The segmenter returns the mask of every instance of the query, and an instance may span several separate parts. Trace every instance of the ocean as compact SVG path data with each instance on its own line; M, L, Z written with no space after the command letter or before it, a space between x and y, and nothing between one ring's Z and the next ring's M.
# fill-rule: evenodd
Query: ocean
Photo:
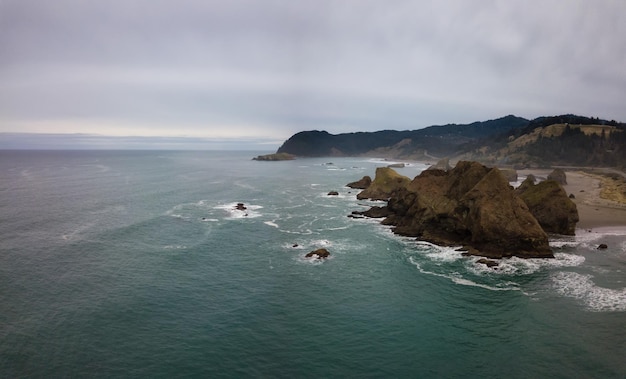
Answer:
M579 230L576 237L551 237L556 259L505 259L495 271L450 248L444 248L395 235L377 220L348 218L349 213L380 203L356 200L357 191L344 186L391 162L367 158L314 158L270 163L250 160L262 152L186 151L0 151L0 378L103 377L317 378L321 377L504 378L626 378L626 229ZM332 256L324 261L306 259L306 252L325 247ZM415 162L396 171L413 178L427 166ZM600 242L609 245L607 250L596 250ZM236 210L237 203L243 203L246 210Z

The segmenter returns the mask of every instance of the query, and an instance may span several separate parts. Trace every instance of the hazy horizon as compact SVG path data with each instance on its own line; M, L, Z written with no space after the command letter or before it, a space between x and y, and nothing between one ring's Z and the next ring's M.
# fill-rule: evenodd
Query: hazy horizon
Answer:
M626 12L626 2L603 0L594 2L550 0L541 2L464 0L375 2L366 0L316 1L253 0L156 2L145 0L104 2L7 0L0 2L0 124L0 133L95 134L118 138L156 138L168 146L196 140L211 146L230 146L230 141L244 139L251 145L274 146L301 130L326 130L333 134L362 131L417 129L432 125L483 121L513 114L529 119L548 115L573 114L626 121L626 71L622 68L626 57L626 24L621 19Z

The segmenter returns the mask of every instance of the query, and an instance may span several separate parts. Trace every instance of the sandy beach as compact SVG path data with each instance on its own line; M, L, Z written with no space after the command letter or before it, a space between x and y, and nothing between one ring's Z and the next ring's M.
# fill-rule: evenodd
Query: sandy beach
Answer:
M602 178L603 177L576 170L566 171L567 185L563 186L566 192L575 196L573 200L576 204L580 220L576 227L580 229L591 230L596 228L617 227L626 228L626 204L604 199L599 196L602 188ZM519 170L517 175L525 176L531 173L541 180L545 179L553 169L534 169L532 170Z

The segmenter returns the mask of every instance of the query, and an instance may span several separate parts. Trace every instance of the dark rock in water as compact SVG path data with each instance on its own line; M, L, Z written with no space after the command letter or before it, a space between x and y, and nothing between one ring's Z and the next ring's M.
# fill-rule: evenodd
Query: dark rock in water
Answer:
M297 248L299 246L297 243L295 244L292 245L293 248Z
M386 206L381 207L377 206L372 206L369 210L363 211L354 211L353 210L352 215L359 215L366 216L370 218L381 218L389 216L391 214L389 210Z
M525 186L520 186L516 191L544 230L548 233L554 233L568 235L574 235L576 224L579 220L579 217L576 205L567 195L565 191L560 184L553 180L548 180L535 184L529 184Z
M387 207L390 214L381 223L394 226L393 232L402 235L411 236L440 245L462 245L469 249L472 254L492 258L515 256L526 258L553 257L546 234L523 201L517 196L499 170L488 168L476 162L459 162L454 169L447 172L442 170L425 170L407 185L398 185L390 194Z
M328 194L328 196L337 196L340 194L336 191L330 191Z
M296 156L292 154L284 153L278 153L274 154L260 155L254 158L253 159L253 160L262 161L277 161L292 160L296 159Z
M399 174L391 168L385 167L378 167L376 170L376 175L370 186L358 194L357 195L357 199L387 200L391 195L392 192L397 189L406 187L410 182L410 178Z
M307 258L325 259L329 257L330 253L325 249L324 248L320 248L320 249L315 250L308 253L304 256Z
M350 214L346 217L357 219L361 219L366 217L358 214L356 214L352 213L354 214Z
M491 260L484 258L482 258L476 261L476 263L478 263L483 264L490 268L495 267L496 267L500 264L499 263L493 260Z
M555 169L548 175L547 180L553 180L562 185L566 185L567 183L566 176L565 172L562 169L558 168L556 169Z
M235 207L236 210L245 210L247 209L244 204L245 203L237 203L237 205Z
M403 163L393 163L395 164L390 164L386 167L393 168L404 168L405 166L405 164Z
M603 243L604 244L600 244L597 249L607 249L608 247L607 245Z
M575 199L575 195L571 193L568 197L571 199Z
M358 181L352 182L347 184L346 186L351 188L358 189L364 189L368 188L371 184L372 180L370 176L364 176L363 178Z

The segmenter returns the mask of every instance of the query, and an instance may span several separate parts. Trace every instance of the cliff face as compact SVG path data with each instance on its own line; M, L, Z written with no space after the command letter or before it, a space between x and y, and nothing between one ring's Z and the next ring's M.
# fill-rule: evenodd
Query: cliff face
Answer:
M574 235L576 224L579 220L576 204L567 196L567 194L560 184L553 180L548 180L535 184L531 181L522 183L516 192L525 203L535 218L546 232L568 235Z
M493 258L515 256L527 258L536 257L553 257L546 234L526 205L515 193L499 170L488 168L475 162L459 162L455 168L447 172L440 170L427 170L418 176L407 186L396 189L389 198L387 207L390 214L382 223L394 226L394 232L403 235L412 236L441 245L465 245L475 254Z

